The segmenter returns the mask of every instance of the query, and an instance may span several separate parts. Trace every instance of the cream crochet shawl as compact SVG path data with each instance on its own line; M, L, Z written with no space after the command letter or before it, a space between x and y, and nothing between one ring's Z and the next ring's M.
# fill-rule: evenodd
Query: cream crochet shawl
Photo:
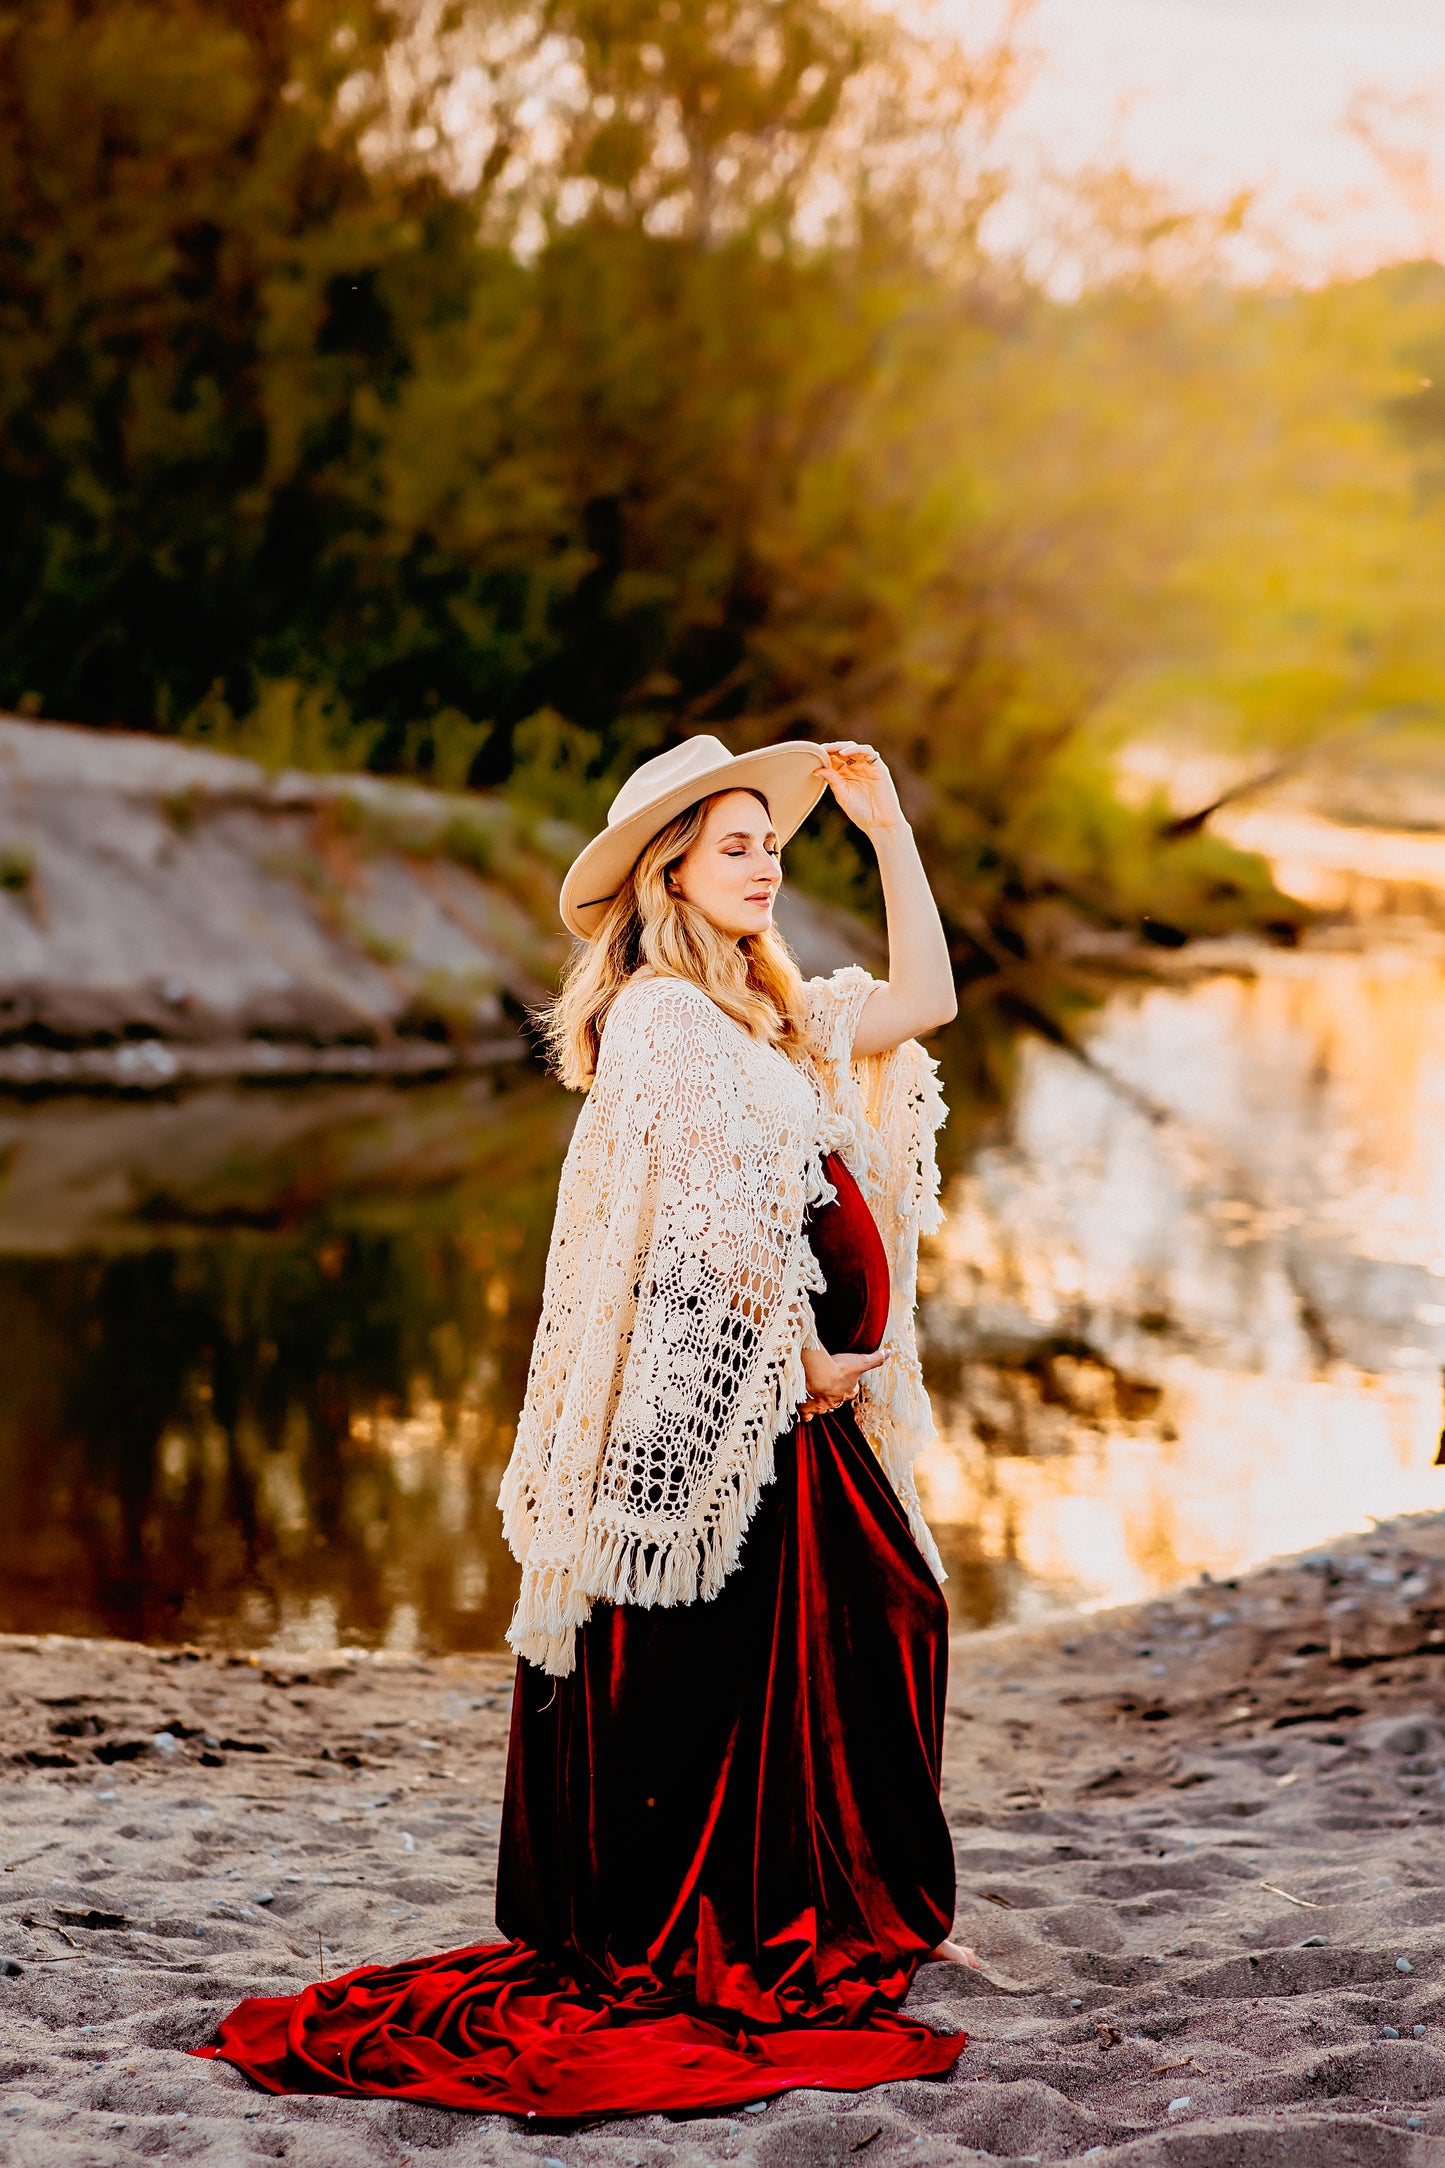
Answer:
M809 1024L822 1090L779 1051L752 1039L691 982L641 973L614 1002L603 1031L598 1070L565 1159L524 1408L500 1496L505 1536L524 1573L508 1639L518 1654L558 1676L573 1670L575 1633L597 1600L653 1606L713 1597L737 1562L745 1531L774 1469L774 1445L806 1395L801 1349L815 1340L808 1292L824 1284L803 1230L807 1205L832 1197L819 1160L836 1150L857 1178L879 1226L893 1279L885 1364L864 1377L856 1414L908 1513L920 1550L941 1580L942 1564L920 1511L911 1464L935 1433L914 1339L918 1236L939 1224L934 1136L945 1112L934 1064L915 1041L883 1057L849 1060L858 1017L876 982L853 966L807 986Z

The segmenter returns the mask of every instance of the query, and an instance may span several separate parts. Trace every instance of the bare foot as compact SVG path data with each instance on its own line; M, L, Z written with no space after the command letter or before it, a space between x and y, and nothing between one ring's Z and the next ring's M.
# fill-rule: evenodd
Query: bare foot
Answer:
M1000 1977L990 1972L972 1948L946 1939L930 1953L931 1961L955 1964L976 1972L999 1994L1029 1996L1045 1990L1037 1986Z

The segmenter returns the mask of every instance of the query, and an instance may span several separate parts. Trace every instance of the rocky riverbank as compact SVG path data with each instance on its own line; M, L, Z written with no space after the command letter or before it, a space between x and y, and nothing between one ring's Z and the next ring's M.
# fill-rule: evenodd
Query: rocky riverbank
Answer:
M516 1057L526 1051L518 1020L544 994L566 951L555 903L561 873L581 841L575 831L490 794L437 792L368 776L278 772L172 740L0 717L0 1086L153 1089L191 1078L417 1075ZM867 928L791 896L781 921L809 971L874 952Z

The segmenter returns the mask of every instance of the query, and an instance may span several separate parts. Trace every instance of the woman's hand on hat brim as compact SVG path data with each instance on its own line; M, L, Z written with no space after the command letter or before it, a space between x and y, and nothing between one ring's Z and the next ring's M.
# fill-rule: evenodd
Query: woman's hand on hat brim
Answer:
M874 834L906 825L893 777L874 748L854 741L834 741L820 747L819 773L847 817L867 833Z

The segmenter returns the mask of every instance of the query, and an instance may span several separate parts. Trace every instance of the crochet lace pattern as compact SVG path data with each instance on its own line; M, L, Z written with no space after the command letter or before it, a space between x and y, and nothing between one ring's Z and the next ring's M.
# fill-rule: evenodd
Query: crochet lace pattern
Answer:
M573 1669L575 1633L596 1600L666 1606L713 1596L736 1563L747 1526L774 1468L774 1445L807 1395L800 1350L814 1338L808 1292L823 1285L803 1228L807 1206L831 1196L820 1155L838 1149L873 1204L893 1272L894 1300L877 1387L860 1401L860 1421L896 1486L931 1565L942 1571L918 1506L910 1464L933 1430L911 1331L918 1233L937 1212L932 1136L943 1109L930 1061L914 1044L876 1062L848 1064L857 1017L875 982L859 970L808 983L809 1019L821 1088L777 1050L752 1038L691 981L641 975L615 1001L604 1028L598 1070L565 1160L527 1393L500 1499L505 1536L524 1573L508 1639L518 1654L559 1676Z

